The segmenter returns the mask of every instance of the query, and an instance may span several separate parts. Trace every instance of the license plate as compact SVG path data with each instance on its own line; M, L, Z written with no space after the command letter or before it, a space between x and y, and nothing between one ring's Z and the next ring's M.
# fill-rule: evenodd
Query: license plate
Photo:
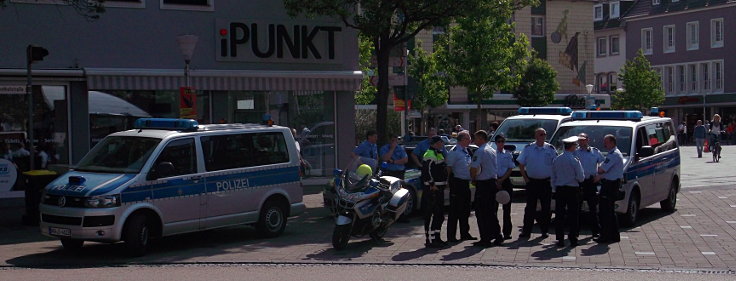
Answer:
M59 236L71 237L71 233L70 229L66 228L49 227L49 233L50 235Z

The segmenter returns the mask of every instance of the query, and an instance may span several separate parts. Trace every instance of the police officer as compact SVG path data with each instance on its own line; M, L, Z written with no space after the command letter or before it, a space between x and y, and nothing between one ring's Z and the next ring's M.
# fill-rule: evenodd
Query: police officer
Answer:
M497 160L497 185L502 187L502 189L508 192L510 201L506 204L503 204L502 208L503 210L503 227L502 231L504 240L512 239L511 233L512 231L511 212L511 198L513 191L513 186L510 179L511 174L515 164L511 152L505 150L504 146L505 144L505 137L502 133L495 136Z
M408 156L404 147L398 144L398 137L396 134L392 134L390 139L390 143L385 145L381 147L380 151L381 161L389 164L382 171L382 175L396 177L400 179L404 179L405 165L408 161Z
M604 137L603 143L608 152L603 163L598 169L598 175L595 180L601 180L601 188L599 196L599 216L601 227L601 233L599 238L594 241L600 243L612 243L620 241L620 236L618 222L615 212L615 205L623 176L623 158L621 152L618 150L615 136L609 134Z
M421 168L423 164L423 160L422 158L424 154L430 147L430 143L432 138L437 135L437 128L430 128L428 132L428 138L418 143L410 155L412 161L417 167ZM443 145L442 150L443 156L448 153Z
M530 236L537 213L536 211L537 201L539 200L541 204L541 213L538 218L541 230L542 238L548 237L548 232L551 215L550 209L551 199L551 187L550 180L552 173L552 164L557 155L555 148L544 140L547 134L546 130L542 128L535 129L535 142L531 143L524 148L517 160L519 164L520 171L526 183L527 199L524 216L522 232L519 236L525 238Z
M457 140L457 144L448 155L447 162L447 171L451 174L450 181L450 208L448 216L448 224L447 228L448 242L455 242L459 241L456 236L457 227L459 223L461 240L476 240L477 238L470 235L468 219L470 214L471 204L469 184L471 179L470 174L470 165L472 161L472 157L467 149L472 140L470 135L467 131L463 131L458 134Z
M430 247L442 247L447 244L440 238L441 227L444 221L444 214L443 210L444 204L444 190L447 184L447 173L445 159L442 150L444 143L440 136L434 136L429 139L430 147L423 155L424 162L421 171L421 178L424 185L429 188L425 189L422 198L422 204L424 216L425 242L425 246Z
M585 179L583 168L579 160L574 156L577 146L578 136L573 136L563 140L564 150L563 154L557 156L553 162L552 186L555 202L555 229L558 248L564 246L564 228L566 220L569 227L568 238L572 247L578 246L580 198L580 183Z
M377 161L378 157L377 144L376 145L377 139L377 135L376 131L370 130L366 134L366 139L356 147L353 151L353 157L362 157L369 158L373 159Z
M591 216L590 217L590 227L593 238L598 238L600 231L600 226L598 220L598 214L597 183L594 178L597 174L599 164L603 162L605 159L602 154L597 148L589 146L588 134L582 133L578 135L578 140L579 148L575 151L575 155L582 164L585 177L585 179L581 185L583 198L587 202Z
M470 170L471 178L476 188L475 198L476 210L476 217L481 239L473 244L480 247L489 247L493 245L501 245L503 241L497 215L498 204L495 199L496 192L501 188L497 184L497 156L495 151L488 142L488 136L487 132L483 130L479 130L474 134L475 138L475 144L479 146L478 150L473 154Z

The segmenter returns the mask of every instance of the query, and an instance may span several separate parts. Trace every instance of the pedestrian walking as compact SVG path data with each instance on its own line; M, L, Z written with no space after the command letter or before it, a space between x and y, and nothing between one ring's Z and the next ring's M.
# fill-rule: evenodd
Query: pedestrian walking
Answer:
M387 176L391 176L396 177L403 180L405 172L405 165L408 161L408 156L404 147L399 144L398 135L392 134L390 137L390 142L387 144L381 147L379 154L381 157L381 161L387 163L386 167L382 169L382 175Z
M369 130L366 134L366 139L357 146L353 151L353 157L362 157L369 158L373 159L377 161L378 159L378 154L376 142L377 142L377 133L373 130Z
M477 238L469 234L469 217L471 208L471 204L469 184L471 179L470 174L470 165L472 161L472 157L467 149L472 140L470 134L466 131L461 131L457 137L457 144L448 155L447 162L447 171L451 174L450 181L450 208L448 216L448 224L447 228L448 242L455 242L459 241L456 236L458 225L460 229L460 240L476 240Z
M512 231L511 212L511 200L513 192L513 187L510 176L515 165L511 152L506 150L504 146L506 140L504 134L497 134L495 137L497 160L497 185L501 186L509 195L509 202L502 205L502 217L503 221L502 232L504 240L512 239L511 233Z
M696 147L698 158L702 158L703 147L704 145L706 134L706 129L704 125L703 124L702 120L698 120L695 127L693 131L693 134L695 139Z
M577 146L578 136L573 136L563 140L564 150L563 154L557 156L553 162L552 186L555 202L555 230L558 247L564 247L564 231L566 223L569 228L568 238L572 247L578 246L580 199L580 184L585 178L583 168L579 160L575 157L575 153Z
M422 196L422 203L424 218L425 240L425 246L430 247L443 247L447 243L441 239L440 235L441 231L441 227L444 221L444 190L447 185L448 178L445 160L442 150L445 146L440 136L434 136L429 139L430 147L423 155L423 163L421 171L421 178L423 183L426 188Z
M497 216L498 204L495 199L496 192L502 188L497 185L497 157L496 152L492 147L488 141L488 136L487 132L483 130L479 130L474 135L475 144L480 148L473 154L470 170L471 178L476 188L475 199L475 203L476 209L475 213L480 235L480 240L474 243L475 246L484 247L489 247L493 245L502 245L503 241L501 230Z
M575 153L583 168L585 178L581 185L583 200L588 204L590 216L589 221L589 226L591 230L593 238L598 238L600 231L600 226L598 220L598 190L597 186L598 184L595 180L595 176L597 175L598 167L605 159L599 149L594 147L589 146L588 134L584 133L578 134L578 144L579 146Z
M681 145L684 145L685 131L686 126L685 122L683 122L679 124L677 128L677 134L678 140Z
M557 157L555 147L545 141L547 131L542 128L535 129L535 137L536 141L526 146L518 157L520 171L526 183L527 199L525 209L522 231L520 237L529 238L533 228L535 217L539 221L542 239L548 237L548 233L551 216L550 208L551 200L551 185L550 180L552 173L553 160ZM538 199L541 205L541 213L537 214L536 208Z
M615 203L618 199L623 177L623 157L617 146L617 142L614 135L609 134L604 137L603 143L608 152L603 163L598 169L598 175L596 179L601 181L601 188L599 196L599 201L600 207L599 212L599 216L601 227L601 233L599 238L594 241L600 243L614 243L620 241L619 225L615 211Z

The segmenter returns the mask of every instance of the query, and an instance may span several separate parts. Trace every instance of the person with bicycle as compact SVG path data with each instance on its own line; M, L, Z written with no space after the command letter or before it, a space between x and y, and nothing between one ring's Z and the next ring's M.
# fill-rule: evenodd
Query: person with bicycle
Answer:
M718 156L719 160L721 158L720 153L720 151L715 151L715 145L716 143L720 143L720 136L723 129L723 124L722 126L721 118L719 114L714 114L713 118L710 125L710 129L709 133L710 137L709 146L710 150L714 152L714 154L718 152Z

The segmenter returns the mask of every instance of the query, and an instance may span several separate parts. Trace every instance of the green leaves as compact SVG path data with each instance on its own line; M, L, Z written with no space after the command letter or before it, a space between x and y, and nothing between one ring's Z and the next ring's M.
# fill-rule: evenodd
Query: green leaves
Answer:
M520 106L545 106L554 101L554 95L559 89L559 84L556 78L556 71L551 67L547 61L535 57L530 61L525 70L520 84L513 92L514 97L517 99Z
M421 111L427 107L431 108L443 105L449 99L449 88L445 81L444 75L440 71L436 54L428 54L425 50L421 48L421 42L417 42L417 46L410 55L409 60L409 66L408 71L411 77L415 79L417 83L417 90L411 105Z
M648 108L659 105L664 102L664 94L659 73L653 70L650 63L640 48L636 57L626 62L619 75L619 79L624 83L625 91L618 91L614 94L613 103L613 107L617 109L633 109L645 111Z

